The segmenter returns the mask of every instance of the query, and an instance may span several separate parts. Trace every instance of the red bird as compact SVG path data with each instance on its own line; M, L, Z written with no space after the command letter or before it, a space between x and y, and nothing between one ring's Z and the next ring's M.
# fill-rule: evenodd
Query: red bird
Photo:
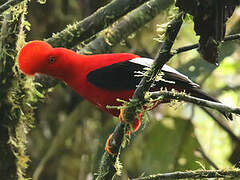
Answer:
M81 96L97 106L98 108L115 116L119 116L120 111L116 109L110 109L106 108L107 105L116 106L122 105L121 103L116 101L117 98L128 101L132 96L142 77L136 76L137 71L144 72L146 67L150 67L154 60L147 58L142 58L136 55L128 53L107 54L91 55L80 55L71 50L63 48L53 48L48 43L41 41L31 41L24 46L21 50L18 57L18 61L21 71L28 75L33 75L37 73L49 75L58 79L62 80L73 89ZM215 102L219 102L219 101L211 97L202 91L197 84L193 82L186 76L166 65L164 65L162 69L163 74L162 76L162 80L156 81L154 85L154 90L158 90L161 88L174 89L188 92L192 96ZM232 115L229 113L220 112L228 119L232 119ZM135 131L138 127L139 123L135 121Z

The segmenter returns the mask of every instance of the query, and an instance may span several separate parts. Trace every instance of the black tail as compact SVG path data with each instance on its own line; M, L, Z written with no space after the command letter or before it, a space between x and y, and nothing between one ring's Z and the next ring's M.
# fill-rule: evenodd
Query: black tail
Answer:
M206 93L200 89L196 88L192 88L190 92L190 94L191 96L203 99L210 101L221 103L221 102L213 97L210 96ZM225 112L221 111L218 112L222 113L226 118L226 119L233 120L233 118L232 113Z

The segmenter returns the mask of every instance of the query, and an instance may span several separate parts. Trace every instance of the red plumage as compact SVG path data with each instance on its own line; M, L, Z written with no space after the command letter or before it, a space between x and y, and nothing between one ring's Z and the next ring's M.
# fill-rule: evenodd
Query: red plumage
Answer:
M81 69L80 69L76 71L82 71L78 73L77 72L75 77L77 78L73 79L66 80L66 83L76 91L80 95L94 104L99 108L104 111L110 113L115 116L119 116L119 110L106 108L107 105L119 105L121 104L115 100L118 98L124 100L129 100L129 99L132 95L134 91L135 90L117 90L113 91L101 88L95 86L89 82L88 83L87 77L88 73L102 67L108 66L112 64L124 61L129 60L138 56L131 54L123 53L125 54L113 54L95 55L87 56L83 58L79 56L78 60L82 62L80 63Z

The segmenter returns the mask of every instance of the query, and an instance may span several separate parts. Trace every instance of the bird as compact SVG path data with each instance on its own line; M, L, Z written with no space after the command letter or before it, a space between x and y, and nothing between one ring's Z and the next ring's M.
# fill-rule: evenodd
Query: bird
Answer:
M147 68L151 67L154 61L153 59L144 57L129 53L113 53L107 54L85 55L79 54L72 50L61 47L57 47L55 48L46 42L38 40L34 40L27 43L23 46L18 54L18 64L20 69L24 74L32 76L39 74L43 74L48 75L63 81L82 97L92 103L98 108L105 112L109 113L116 117L121 116L120 119L122 119L122 111L118 109L108 108L106 106L119 106L122 104L117 99L128 101L132 96L142 78L139 72L145 72ZM160 80L154 82L154 83L150 90L151 91L159 90L163 88L169 90L175 90L181 92L187 92L191 96L210 101L220 103L218 100L201 90L199 85L190 80L187 76L179 72L173 68L167 65L164 65L161 70L161 76ZM139 115L133 123L133 127L134 131L137 131L141 123L141 116ZM232 120L232 114L220 111L226 118ZM164 101L169 103L169 100Z

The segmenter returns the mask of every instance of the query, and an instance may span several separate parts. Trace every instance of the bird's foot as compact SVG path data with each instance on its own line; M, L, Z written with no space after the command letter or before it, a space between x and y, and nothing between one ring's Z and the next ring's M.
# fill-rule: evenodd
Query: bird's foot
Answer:
M112 148L111 144L110 146L110 141L112 137L113 133L112 135L111 133L106 142L105 148L105 151L109 154L113 156L117 154L115 153L111 150Z
M137 113L137 117L136 118L133 122L132 124L133 130L133 132L135 132L140 128L141 124L141 113ZM113 152L112 146L110 144L111 139L113 134L111 134L108 138L106 142L105 149L105 151L109 154L113 156L117 154L114 152ZM119 118L122 123L126 123L126 120L124 118L124 109L121 109L120 111ZM132 133L129 131L127 131L126 134L129 135Z
M137 117L135 119L132 124L133 130L133 132L135 132L140 128L141 124L141 113L137 113ZM119 118L122 123L126 123L126 121L124 117L124 113L125 109L120 109L120 111ZM129 134L129 133L130 132L126 133Z

